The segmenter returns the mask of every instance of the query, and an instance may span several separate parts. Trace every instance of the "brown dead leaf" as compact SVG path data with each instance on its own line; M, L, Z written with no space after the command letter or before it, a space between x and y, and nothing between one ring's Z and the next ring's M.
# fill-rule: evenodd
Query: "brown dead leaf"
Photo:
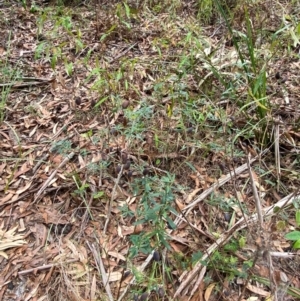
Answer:
M200 182L198 176L194 174L191 174L189 177L195 181L195 187L198 188L199 188L200 184Z
M81 169L85 168L86 164L86 163L81 155L78 155L78 162L79 160L80 169Z
M205 291L204 296L205 301L209 301L211 294L216 284L217 283L211 283L207 288Z
M26 191L31 187L32 181L28 182L24 187L19 188L16 192L16 194L20 195L21 194Z
M182 254L182 247L178 244L175 243L171 241L170 244L170 245L174 250L174 251L179 253Z
M187 197L185 201L186 204L189 204L194 198L197 193L202 190L202 188L198 188L198 189L193 190Z
M247 289L254 293L264 297L269 297L271 293L264 290L248 283L246 287L247 287Z
M97 287L96 282L96 278L95 274L94 274L92 279L90 292L91 300L95 300L96 298L96 291Z
M109 255L116 258L118 261L121 260L123 260L125 263L126 259L122 254L121 254L117 252L113 251L109 251L108 254Z
M121 237L129 235L135 233L135 226L131 226L127 227L128 226L124 226L120 227L120 232L117 232L122 234L120 235L119 236Z
M185 205L176 198L175 200L176 204L181 211L185 208Z
M269 276L269 268L265 266L264 266L260 265L262 266L257 266L256 268L256 272L260 275L259 276L266 278L270 277Z
M108 278L109 282L113 282L121 280L122 277L122 273L121 272L115 271L116 272L112 272L108 274Z
M6 54L4 47L0 46L0 56L5 56Z
M0 206L1 206L7 203L14 195L14 193L9 193L3 198L2 199L0 202Z
M141 233L143 230L143 225L141 224L139 224L135 226L134 231L135 234Z
M59 165L63 160L64 159L62 155L58 155L51 157L51 161L57 165Z
M15 179L21 175L26 174L24 173L28 172L29 169L30 171L31 167L27 165L29 164L26 162L25 162L14 175L14 179Z
M2 163L0 166L0 174L2 174L6 166L6 163Z

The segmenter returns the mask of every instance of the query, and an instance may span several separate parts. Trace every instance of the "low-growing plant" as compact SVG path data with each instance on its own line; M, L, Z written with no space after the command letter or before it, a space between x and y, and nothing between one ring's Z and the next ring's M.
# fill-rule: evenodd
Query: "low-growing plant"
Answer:
M52 152L55 152L62 155L68 155L72 150L72 142L69 140L62 140L55 142L51 148Z
M65 70L68 76L72 76L74 67L65 50L69 48L70 44L75 46L72 50L76 54L84 48L82 40L82 33L79 27L73 23L72 18L73 14L72 11L59 7L55 11L55 7L48 8L41 11L37 20L37 25L38 29L37 36L40 41L35 50L35 59L37 60L43 57L48 61L53 70L54 70L59 62L63 61L65 66ZM53 28L48 33L47 37L43 37L43 33L45 25L49 26L49 22ZM57 44L57 36L63 33L66 33L64 41Z
M267 71L268 64L272 56L271 52L264 52L256 47L255 37L258 33L254 31L251 21L252 15L248 10L247 5L238 7L240 12L244 14L245 32L238 31L234 28L232 20L227 17L231 15L228 10L228 5L222 1L218 0L213 4L221 17L222 15L238 58L236 62L230 65L238 70L233 75L233 79L228 80L228 72L223 71L225 64L220 68L220 63L219 58L214 58L214 52L208 48L198 45L199 50L202 54L198 56L199 60L204 62L204 66L219 82L225 88L226 97L235 100L239 107L241 112L245 115L248 120L252 119L247 131L252 127L255 135L259 144L264 145L270 142L271 137L269 131L267 116L270 111L271 107L267 94ZM247 93L244 93L244 99L241 99L239 90L241 86L247 87ZM207 80L201 80L201 85L205 90ZM252 108L251 113L253 112L253 106L255 111L255 118L253 118L253 114L249 114L250 108ZM205 1L206 5L209 5L209 1ZM215 96L215 90L211 90ZM212 85L209 83L210 90Z
M0 77L1 77L0 81L3 85L4 86L0 87L1 91L0 100L0 124L2 123L5 118L5 114L7 102L10 94L11 92L12 87L20 76L21 76L21 71L19 70L18 63L15 67L10 66L9 62L10 61L6 58L0 60ZM7 55L9 54L10 48L10 36L9 39L7 49Z
M136 194L140 199L136 212L131 212L127 206L121 208L122 216L135 216L136 219L135 226L143 225L143 229L140 233L131 235L130 239L131 245L129 252L129 258L133 258L141 252L145 254L151 253L153 249L160 249L164 247L169 248L169 245L166 231L167 227L175 228L176 227L173 221L174 217L177 213L173 206L174 199L173 190L174 176L168 174L168 175L160 177L156 176L146 175L140 179L136 179L132 185L135 196ZM144 174L146 173L144 169Z
M296 230L290 232L285 235L285 238L288 240L294 241L293 246L294 249L300 249L300 231ZM296 223L297 227L300 228L300 210L297 210L295 215Z

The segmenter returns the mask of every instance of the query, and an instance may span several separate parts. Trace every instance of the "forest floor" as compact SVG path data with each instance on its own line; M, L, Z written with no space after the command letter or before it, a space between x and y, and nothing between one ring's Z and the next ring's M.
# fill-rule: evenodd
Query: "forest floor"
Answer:
M223 300L300 300L300 133L300 19L300 1L244 1L229 8L221 1L178 1L172 0L110 3L86 2L62 6L36 1L1 1L0 6L0 90L0 300Z

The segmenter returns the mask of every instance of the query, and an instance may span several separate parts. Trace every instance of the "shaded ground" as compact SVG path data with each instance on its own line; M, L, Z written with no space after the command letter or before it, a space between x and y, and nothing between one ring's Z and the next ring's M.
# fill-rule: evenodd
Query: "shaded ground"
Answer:
M0 149L1 159L0 171L1 215L0 292L1 300L134 300L189 300L246 300L251 297L266 298L271 294L277 300L299 300L299 256L283 236L297 227L294 214L299 205L299 39L299 34L292 23L298 24L299 3L273 3L272 9L265 4L249 6L249 13L252 21L254 36L258 65L266 63L267 81L267 114L260 118L256 107L264 107L259 99L252 99L231 37L220 15L212 17L212 25L201 27L196 4L155 4L137 7L118 4L72 6L63 8L44 5L24 8L19 2L1 3L0 31L4 42L0 47L2 100L1 105ZM259 189L259 199L267 217L261 230L257 219L249 218L257 211L255 189ZM246 32L245 12L237 6L233 26L241 34ZM268 208L287 196L291 196L281 204L282 210L268 215ZM246 163L248 156L252 160L252 173ZM282 4L288 12L283 20ZM280 158L276 157L278 146Z

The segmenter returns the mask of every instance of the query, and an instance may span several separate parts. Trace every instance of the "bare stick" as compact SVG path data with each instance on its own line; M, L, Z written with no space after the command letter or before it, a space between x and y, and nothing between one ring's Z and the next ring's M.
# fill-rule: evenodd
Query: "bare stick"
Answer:
M118 177L115 182L115 184L112 191L111 199L110 199L108 211L106 220L103 232L105 234L107 230L108 225L110 220L112 205L115 195L116 190L119 182L122 175L123 169L123 164L121 167L120 173L119 171Z
M263 222L262 211L261 202L260 198L258 194L257 187L256 187L251 168L249 154L247 158L247 162L249 173L250 179L252 186L253 195L255 200L257 215L258 215L258 219L261 229L263 229Z
M134 43L134 44L130 46L121 53L115 57L110 60L109 63L111 63L117 60L123 56L127 53L134 47L138 44L136 43Z
M139 268L138 266L138 270L141 272L145 271L144 270L150 262L152 260L154 251L149 255L148 256L144 262ZM119 297L118 301L121 301L126 294L131 284L132 285L135 281L135 277L133 277L128 285L124 290L121 296Z
M114 301L114 299L111 292L111 287L110 289L108 278L104 267L100 253L96 251L96 250L93 244L91 246L88 241L86 241L94 257L95 261L96 262L98 271L102 278L103 284L105 288L107 294L110 301Z
M37 194L32 204L36 203L41 197L42 194L47 187L55 176L58 170L64 166L65 165L71 160L75 153L73 152L69 154L59 165L52 173L42 186L37 193Z
M53 264L49 264L33 268L32 268L18 272L18 275L23 275L38 271L40 271L44 270L49 269L56 266L63 264L61 263L51 263ZM78 262L78 260L76 259L72 260L71 260L64 263L65 264L76 262Z
M19 88L23 87L32 86L43 85L51 82L54 81L55 78L50 79L36 78L22 78L24 79L19 79L23 81L24 82L21 82L17 79L15 82L7 83L0 84L0 87L6 87L8 86L14 88Z

